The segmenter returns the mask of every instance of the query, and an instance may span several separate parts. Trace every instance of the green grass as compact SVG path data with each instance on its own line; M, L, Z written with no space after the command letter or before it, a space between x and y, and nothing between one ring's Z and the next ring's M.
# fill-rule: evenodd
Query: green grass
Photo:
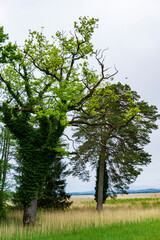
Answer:
M102 227L95 227L93 226L86 229L74 230L74 229L70 232L64 233L66 232L61 232L57 233L49 232L45 234L43 233L38 236L34 234L34 230L32 237L30 235L25 237L21 237L11 236L13 237L8 240L32 240L30 239L37 240L156 240L160 239L160 219L158 220L149 220L141 222L132 223L118 224L106 225ZM7 240L9 239L7 238L1 238L1 240Z
M115 205L119 206L124 204L128 204L134 206L138 205L138 204L145 208L149 207L153 207L160 206L160 199L156 198L136 198L132 199L112 199L106 200L104 206L109 205ZM78 204L84 205L82 204L84 204L88 206L88 207L92 207L95 208L96 204L94 200L90 200L92 201L83 201Z
M135 204L134 203L142 202L146 201L144 202L155 202L160 204L160 199L154 198L135 198L131 199L110 199L105 201L105 204L112 204L127 203L131 203Z
M86 201L74 202L73 206L65 212L59 211L42 211L38 212L38 216L39 222L43 225L39 226L22 228L22 211L11 211L8 215L8 220L0 224L0 240L73 240L133 240L155 240L160 239L160 198L137 198L135 199L115 199L117 200L110 199L105 202L103 212L99 215L95 210L95 201Z

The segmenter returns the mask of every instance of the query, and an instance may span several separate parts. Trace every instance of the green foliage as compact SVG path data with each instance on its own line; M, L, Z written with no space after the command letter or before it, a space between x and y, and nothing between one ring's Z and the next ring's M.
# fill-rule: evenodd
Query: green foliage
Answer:
M140 98L136 92L131 90L129 86L118 83L118 84L107 85L106 88L98 88L91 100L87 103L83 112L76 116L77 123L79 123L80 127L76 129L73 136L78 144L77 153L72 159L74 173L81 177L88 161L93 167L96 167L100 154L100 149L103 144L101 141L102 137L106 139L106 160L108 179L108 194L114 194L118 191L125 193L129 184L133 182L142 171L142 166L148 165L151 160L151 155L144 150L144 146L150 142L149 135L152 131L158 128L155 122L160 117L155 106L151 106L147 103L140 100Z
M17 47L18 46L11 44L13 43L9 42L6 45L5 43L8 39L8 34L4 34L4 31L3 27L0 27L0 64L6 64L11 63L15 60L19 60L20 59L20 55L17 51L16 53Z
M100 76L94 71L90 71L89 66L85 60L95 55L92 43L90 41L95 28L97 27L97 19L90 19L87 17L79 18L79 23L74 22L74 32L67 36L63 33L57 32L50 42L41 32L30 31L28 39L25 42L24 47L20 48L10 43L5 43L9 35L3 34L3 28L1 28L0 35L1 44L0 53L0 62L1 66L0 77L2 96L0 103L1 118L5 125L7 126L18 142L21 174L19 180L19 188L18 195L24 207L30 206L31 201L42 188L48 172L51 166L57 162L56 155L63 152L59 147L60 139L66 126L69 124L68 117L68 112L76 111L84 105L93 95L97 87L101 85L103 80L110 77L107 75Z
M38 206L39 208L54 209L60 209L64 210L64 209L69 207L70 206L72 202L69 201L70 195L65 193L65 189L66 185L65 180L65 170L66 166L61 162L61 158L60 160L57 160L50 168L46 176L45 182L38 200Z
M5 199L5 195L4 191L0 191L0 222L6 219L6 208Z
M13 144L12 137L8 129L7 130L4 126L0 125L0 219L4 219L6 216L6 207L7 193L6 191L8 187L9 187L7 182L8 178L8 175L11 168L10 161L12 155L13 157Z
M55 157L57 152L53 149L55 148L59 142L59 139L62 133L63 133L64 127L60 125L54 117L46 118L48 117L43 117L43 119L39 119L39 128L33 128L26 120L26 113L22 113L18 115L18 120L15 121L11 116L8 126L18 140L19 147L19 154L21 161L21 173L19 181L20 183L19 193L19 197L23 206L27 206L30 202L35 196L36 192L41 188L44 182L45 177L51 164L56 161ZM6 111L4 121L6 121L7 116L8 116Z

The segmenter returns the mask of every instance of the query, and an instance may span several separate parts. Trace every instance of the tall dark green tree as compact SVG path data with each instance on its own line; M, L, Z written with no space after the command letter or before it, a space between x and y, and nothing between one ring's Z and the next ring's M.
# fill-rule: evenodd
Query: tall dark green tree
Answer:
M74 172L77 168L77 173L80 170L85 168L85 163L89 162L92 166L97 166L97 162L99 162L98 166L97 183L96 200L97 198L97 210L101 212L104 199L103 199L104 185L104 180L107 174L108 182L108 188L106 194L114 194L118 191L125 193L130 183L132 183L142 171L142 166L148 165L151 160L151 156L144 150L144 146L150 142L149 136L152 131L158 127L155 122L159 117L156 106L150 106L145 102L140 100L140 98L136 92L131 90L129 86L118 83L119 84L113 84L105 88L97 90L95 94L95 99L93 98L79 117L77 116L73 119L72 123L78 127L74 134L75 139L79 144L77 148L77 154L72 159L75 165Z
M65 192L66 182L65 178L66 178L67 173L66 172L66 166L60 159L59 161L55 161L55 162L50 168L47 174L43 188L41 192L41 194L38 199L38 206L39 208L54 209L61 209L63 210L67 208L71 205L72 202L68 199L70 199L70 195Z
M11 135L8 129L7 130L4 126L0 125L0 220L5 218L6 216L6 194L7 180L7 175L10 169L10 162L12 154L13 148L12 149L13 145L11 138Z
M24 207L24 215L23 219L24 225L29 224L32 217L32 221L36 221L36 211L33 210L37 207L37 201L38 191L41 189L50 166L54 161L57 152L53 149L57 146L59 139L63 132L64 128L55 118L50 116L49 118L45 117L39 119L39 127L37 128L32 127L32 125L27 122L27 118L29 114L25 112L18 115L20 116L14 115L18 118L14 121L13 117L10 111L5 111L4 123L6 119L10 119L9 123L7 124L10 130L18 140L17 141L20 147L19 149L19 153L21 160L21 169L22 173L21 173L19 181L20 185L19 190L19 198L21 202Z
M66 169L67 165L66 164L62 162L62 157L57 151L55 159L54 158L53 162L48 170L44 179L44 183L39 190L38 201L38 208L53 209L63 209L68 208L71 204L72 202L68 199L70 199L70 195L65 192L66 184L66 177L68 176L68 172ZM15 171L15 176L14 174L17 184L17 190L14 194L13 198L12 199L13 203L19 208L22 208L22 204L20 190L18 186L19 186L21 179L22 170L23 165L22 164L23 162L21 158L20 151L19 147L17 147L15 157L16 164Z
M84 17L79 19L79 23L74 22L74 33L66 37L63 33L57 32L50 43L46 38L42 32L30 32L28 41L26 40L23 49L9 43L5 43L7 36L1 30L0 43L0 61L1 65L0 78L1 89L3 94L2 100L0 104L0 110L3 121L16 138L19 145L19 154L22 160L21 164L22 171L20 181L19 195L24 208L23 225L36 224L37 199L39 190L42 189L47 174L51 166L55 161L57 152L59 152L59 140L62 135L65 128L68 124L68 112L78 112L82 109L84 104L91 99L97 88L106 80L110 78L117 73L110 75L105 71L104 66L94 51L91 41L92 34L97 26L97 19ZM90 70L87 58L95 56L100 66L100 74Z

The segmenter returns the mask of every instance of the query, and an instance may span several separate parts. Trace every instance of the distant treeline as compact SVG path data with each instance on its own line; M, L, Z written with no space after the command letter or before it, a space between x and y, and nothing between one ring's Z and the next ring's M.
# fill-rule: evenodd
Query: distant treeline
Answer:
M149 189L132 190L128 190L128 192L127 190L128 194L132 194L145 193L160 193L160 189L149 188ZM94 195L95 193L95 191L90 191L86 192L75 192L69 193L73 196L86 195ZM117 192L117 194L121 194L121 192Z

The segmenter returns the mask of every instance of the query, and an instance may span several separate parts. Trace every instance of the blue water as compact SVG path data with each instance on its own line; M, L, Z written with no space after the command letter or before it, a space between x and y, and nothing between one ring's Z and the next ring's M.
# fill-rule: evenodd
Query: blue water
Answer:
M150 188L149 189L145 189L133 190L129 190L127 191L129 195L130 194L145 193L160 193L160 189ZM87 197L92 196L94 195L94 191L90 191L86 192L75 192L69 193L73 196L89 196Z

